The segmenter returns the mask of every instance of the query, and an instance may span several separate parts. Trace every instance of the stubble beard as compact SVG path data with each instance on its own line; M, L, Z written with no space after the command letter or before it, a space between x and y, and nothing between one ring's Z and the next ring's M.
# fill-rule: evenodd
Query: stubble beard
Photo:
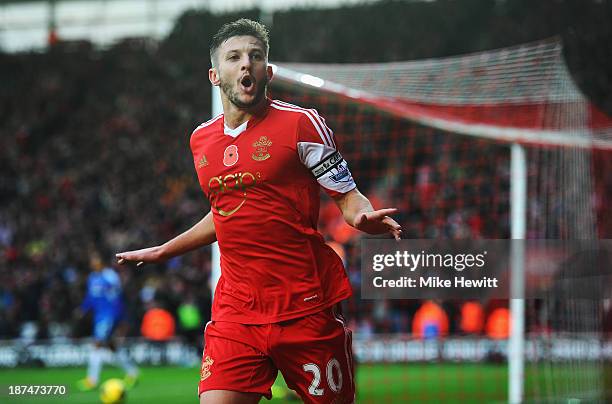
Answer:
M237 107L241 109L248 109L253 107L257 105L263 99L266 94L267 90L267 86L269 82L268 76L266 74L264 78L256 83L257 89L255 96L253 100L249 102L244 102L239 99L239 92L236 85L230 80L225 80L221 79L220 86L221 91L226 95L229 101Z

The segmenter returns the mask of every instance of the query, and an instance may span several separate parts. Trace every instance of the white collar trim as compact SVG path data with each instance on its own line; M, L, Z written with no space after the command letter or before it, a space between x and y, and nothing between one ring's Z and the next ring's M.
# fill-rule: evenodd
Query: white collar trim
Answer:
M244 122L244 123L233 129L229 128L228 126L224 124L224 134L232 137L235 138L247 129L248 120Z

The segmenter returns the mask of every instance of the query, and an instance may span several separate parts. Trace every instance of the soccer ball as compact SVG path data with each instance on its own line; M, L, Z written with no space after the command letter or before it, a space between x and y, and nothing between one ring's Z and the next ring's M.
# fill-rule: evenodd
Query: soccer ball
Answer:
M126 388L124 382L120 379L114 378L106 381L101 385L100 390L100 399L102 403L107 404L113 404L122 403L125 401L126 393Z

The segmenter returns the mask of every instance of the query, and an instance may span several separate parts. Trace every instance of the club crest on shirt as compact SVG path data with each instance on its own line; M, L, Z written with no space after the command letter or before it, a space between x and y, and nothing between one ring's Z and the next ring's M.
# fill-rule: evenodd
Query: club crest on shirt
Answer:
M210 368L214 362L214 361L210 356L206 356L202 363L202 365L200 375L201 376L200 381L202 381L208 378L211 374Z
M209 164L205 155L203 154L200 159L198 163L198 169L202 168L209 165L207 164Z
M265 136L261 136L257 141L253 143L253 147L256 149L252 155L252 159L256 161L262 161L266 160L271 157L270 152L269 154L268 149L273 143Z
M230 145L228 146L227 146L224 152L223 164L228 167L232 166L238 162L239 157L238 153L238 149L236 145Z

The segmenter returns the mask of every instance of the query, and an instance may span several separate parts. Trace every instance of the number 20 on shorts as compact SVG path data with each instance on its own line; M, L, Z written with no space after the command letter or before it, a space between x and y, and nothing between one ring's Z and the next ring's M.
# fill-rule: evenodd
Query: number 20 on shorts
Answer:
M339 361L333 357L326 365L326 376L329 387L334 393L338 393L342 388L343 379ZM322 396L324 393L324 388L320 388L321 378L321 370L317 364L309 363L302 366L303 370L313 374L313 379L308 389L309 394L316 396ZM337 372L337 381L335 378L334 373Z

